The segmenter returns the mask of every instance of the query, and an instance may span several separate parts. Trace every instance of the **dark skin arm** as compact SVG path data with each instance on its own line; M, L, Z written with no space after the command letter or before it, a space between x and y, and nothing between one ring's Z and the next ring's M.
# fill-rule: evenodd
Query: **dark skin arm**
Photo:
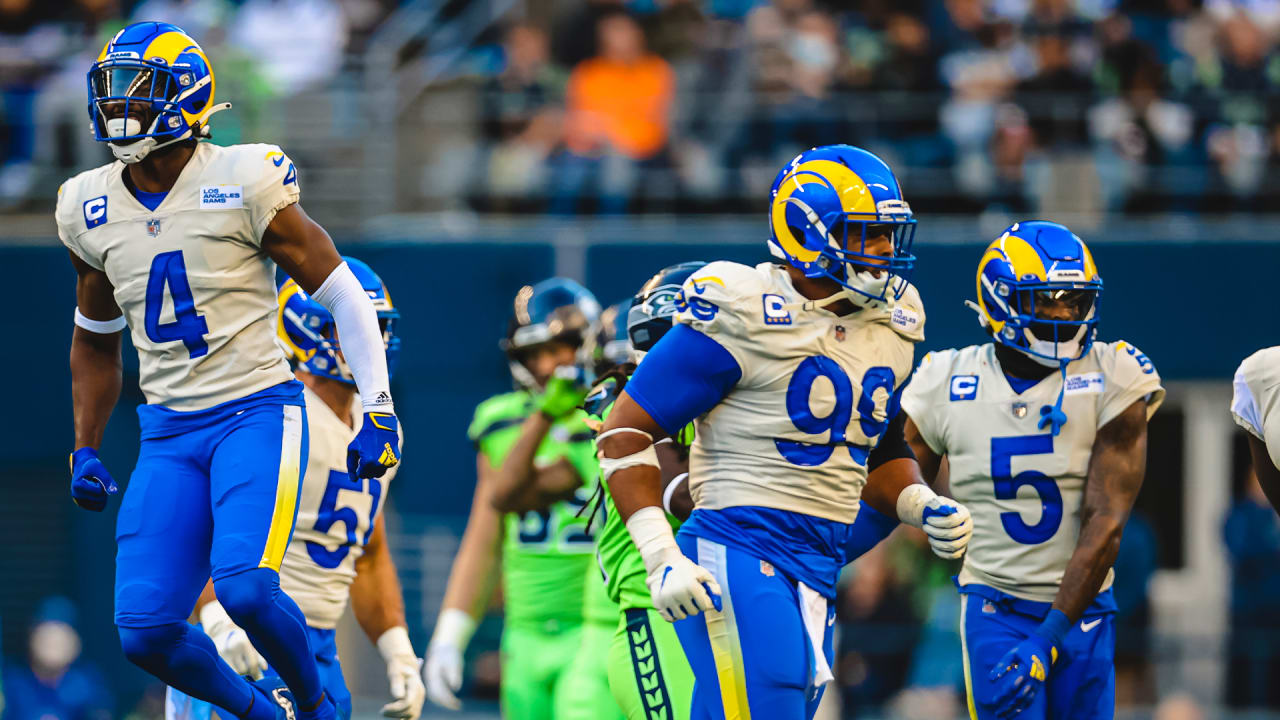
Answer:
M1264 493L1271 503L1273 508L1280 509L1280 471L1272 461L1265 443L1254 435L1248 434L1248 441L1252 463L1260 485Z
M898 518L897 500L902 491L908 486L915 483L924 483L920 467L915 460L903 457L891 460L879 466L869 473L867 482L860 499L888 518Z
M633 432L616 433L597 442L598 449L608 458L620 458L641 451L650 444L668 435L624 389L604 422L601 435L618 428L633 428L647 433L653 440ZM663 480L661 471L657 468L642 465L625 468L617 471L609 478L608 489L621 519L625 523L635 511L648 506L661 507Z
M342 261L341 257L328 233L304 212L300 205L295 203L278 211L263 233L261 245L264 252L307 293L314 293Z
M1076 548L1069 561L1053 607L1062 612L1073 622L1077 622L1095 598L1116 558L1124 526L1141 487L1145 472L1147 441L1147 402L1140 399L1099 430L1095 439L1087 476L1081 518L1081 529Z
M350 588L351 606L357 621L371 642L375 643L388 629L407 626L404 608L403 593L386 539L385 518L379 515L373 532L363 554L355 563L356 576Z
M918 466L925 481L934 484L938 478L943 458L934 452L924 440L918 428L908 415L905 423L904 434L906 439L917 459Z
M562 459L547 467L536 467L534 460L539 447L551 428L553 421L541 412L535 412L522 424L520 436L500 467L490 477L490 500L494 508L501 512L522 512L545 509L555 502L571 498L583 481L569 462Z
M75 325L70 352L75 441L75 448L90 447L96 449L100 446L108 419L120 395L122 384L121 333L97 334ZM77 272L77 303L81 313L92 320L109 321L122 315L114 299L112 285L104 272L94 269L73 253L68 253Z
M677 476L688 472L688 456L675 447L674 443L666 442L657 445L655 449L661 466L661 479L663 492ZM689 489L689 483L687 477L673 493L670 499L670 513L682 521L687 520L695 507Z

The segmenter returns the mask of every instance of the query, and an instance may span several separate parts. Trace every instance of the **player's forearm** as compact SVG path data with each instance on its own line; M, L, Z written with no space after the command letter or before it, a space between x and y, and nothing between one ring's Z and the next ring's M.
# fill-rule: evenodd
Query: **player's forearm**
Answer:
M537 476L534 460L538 449L551 427L552 421L544 414L536 411L522 423L520 435L501 465L491 476L489 486L489 499L494 509L500 512L521 512L522 498L528 501L528 493L535 488Z
M1139 401L1098 431L1090 461L1081 515L1081 528L1076 547L1068 563L1054 606L1074 622L1079 619L1095 599L1117 555L1124 527L1141 486L1145 472L1146 446L1146 402Z
M356 564L357 573L350 590L353 614L370 641L376 644L385 632L396 627L407 627L402 590L387 543L384 541L368 549Z
M493 472L482 455L477 458L478 479L471 510L447 583L442 609L457 609L474 619L481 617L496 585L501 557L502 518L488 500L487 487Z
M100 335L76 326L73 333L70 355L75 441L75 447L99 448L110 415L121 393L122 381L121 340L119 333Z

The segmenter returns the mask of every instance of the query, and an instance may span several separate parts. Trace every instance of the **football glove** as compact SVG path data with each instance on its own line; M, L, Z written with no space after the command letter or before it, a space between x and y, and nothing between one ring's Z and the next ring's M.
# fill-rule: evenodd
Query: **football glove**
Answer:
M70 491L73 501L81 508L96 512L104 511L109 496L118 493L118 486L101 461L93 448L84 447L75 451L70 457L70 462L72 477Z
M590 389L586 384L583 372L577 366L558 366L547 382L542 394L538 398L536 402L537 409L552 420L563 418L582 406Z
M268 666L267 662L253 646L244 630L234 623L220 603L215 601L202 607L199 614L201 624L205 632L213 641L219 655L237 674L255 680L261 679Z
M406 628L401 626L389 629L380 636L376 644L386 663L392 701L383 706L381 712L384 717L406 720L417 720L421 713L426 697L426 691L421 677L422 663L413 651Z
M952 499L936 495L931 489L919 482L904 488L897 501L897 509L900 521L923 530L926 534L932 550L938 556L945 559L954 559L962 556L973 533L973 523L968 509Z
M989 678L994 685L993 701L997 716L1001 718L1012 718L1027 708L1046 682L1050 670L1058 655L1057 647L1061 645L1070 623L1066 615L1059 610L1051 609L1044 621L1031 635L1008 651L990 672Z
M454 608L446 608L441 612L427 650L423 672L427 696L435 705L454 710L461 709L461 703L456 696L462 684L464 662L463 653L475 628L475 621L464 611Z
M388 469L397 465L400 461L398 421L394 414L375 412L365 412L360 430L348 446L347 466L350 477L354 480L382 477Z
M710 572L685 556L677 550L667 554L661 563L650 571L646 580L654 606L665 619L671 622L687 618L712 609L720 611L722 607L720 586Z

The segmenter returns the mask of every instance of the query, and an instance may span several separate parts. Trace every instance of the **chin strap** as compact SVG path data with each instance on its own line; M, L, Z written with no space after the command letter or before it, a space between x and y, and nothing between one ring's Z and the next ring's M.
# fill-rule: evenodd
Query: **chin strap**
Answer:
M1064 401L1068 362L1063 360L1060 364L1060 371L1062 378L1062 386L1056 401L1054 405L1043 405L1040 410L1041 417L1037 426L1042 431L1047 425L1051 427L1051 435L1055 437L1059 435L1062 426L1069 420L1061 407Z

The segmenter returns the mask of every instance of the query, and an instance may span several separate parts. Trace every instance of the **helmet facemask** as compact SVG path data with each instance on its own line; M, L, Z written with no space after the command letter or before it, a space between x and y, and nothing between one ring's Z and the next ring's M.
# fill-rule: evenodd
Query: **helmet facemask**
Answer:
M209 73L198 73L192 67L181 65L170 66L159 60L117 59L95 63L88 73L89 111L96 140L108 143L116 158L128 164L139 162L153 151L190 138L208 137L207 120L213 113L231 107L226 103L211 107L213 76Z
M993 296L1007 301L1008 319L995 339L1019 350L1040 364L1055 368L1082 357L1090 348L1096 335L1101 288L1101 282L1020 282L1015 291L1003 282L997 282Z

